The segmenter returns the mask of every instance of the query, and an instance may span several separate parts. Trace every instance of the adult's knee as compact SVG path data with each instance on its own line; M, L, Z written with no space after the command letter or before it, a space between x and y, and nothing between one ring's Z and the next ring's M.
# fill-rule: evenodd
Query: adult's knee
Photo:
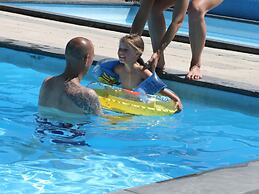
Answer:
M159 1L155 1L154 5L152 6L151 13L153 15L159 15L163 14L163 12L167 7L166 8L162 5L164 4Z
M190 19L195 20L199 20L203 18L205 14L205 10L202 7L200 1L197 1L194 0L190 1L188 9L188 17L189 15Z
M151 11L151 15L154 16L163 14L163 11L165 10L158 8L160 7L154 7L156 6L152 7Z

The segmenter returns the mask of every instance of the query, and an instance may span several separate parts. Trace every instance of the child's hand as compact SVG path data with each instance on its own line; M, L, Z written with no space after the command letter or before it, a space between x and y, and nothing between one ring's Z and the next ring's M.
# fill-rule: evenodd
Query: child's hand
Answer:
M175 107L176 105L177 111L175 112L179 112L182 111L183 107L182 103L180 102L182 101L177 101Z

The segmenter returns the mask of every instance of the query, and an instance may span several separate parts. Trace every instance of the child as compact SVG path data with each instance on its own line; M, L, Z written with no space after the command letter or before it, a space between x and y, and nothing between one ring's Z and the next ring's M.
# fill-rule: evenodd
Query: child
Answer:
M139 35L133 34L129 35L127 35L121 38L118 51L118 55L120 63L120 64L116 65L113 70L119 77L119 79L121 83L122 88L132 90L136 89L139 85L141 83L152 75L152 72L147 69L141 56L144 50L144 43L142 39ZM163 88L159 93L170 98L174 101L176 102L176 104L178 111L182 111L182 104L180 98L175 94L171 91L166 88Z

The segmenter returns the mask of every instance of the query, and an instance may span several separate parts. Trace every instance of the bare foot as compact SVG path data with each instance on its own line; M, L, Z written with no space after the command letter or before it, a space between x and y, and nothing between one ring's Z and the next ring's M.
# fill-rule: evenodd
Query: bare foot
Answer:
M202 78L200 67L199 65L195 65L191 67L189 72L186 76L187 79L192 80L198 80Z

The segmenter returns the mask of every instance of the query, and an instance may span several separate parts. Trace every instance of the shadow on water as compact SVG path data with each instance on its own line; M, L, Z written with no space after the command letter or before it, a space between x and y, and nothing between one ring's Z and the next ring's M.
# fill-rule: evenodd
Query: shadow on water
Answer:
M95 121L86 121L78 123L68 123L52 120L45 118L40 117L38 113L34 115L36 124L35 133L41 143L49 142L57 144L61 144L77 146L90 146L86 141L87 135L87 129L92 128L94 123L99 123L100 127L103 126L117 125L118 123L131 121L132 115L115 115L107 114L105 118L96 118ZM107 127L106 129L116 130L116 127ZM128 130L125 128L117 128L120 130Z
M78 124L64 123L56 121L51 121L45 118L41 118L38 114L35 114L36 127L35 132L36 135L42 143L46 142L46 141L59 144L63 144L79 146L91 146L86 142L85 137L86 133L85 130L81 130L80 128L91 123L90 121L87 121L83 123Z

